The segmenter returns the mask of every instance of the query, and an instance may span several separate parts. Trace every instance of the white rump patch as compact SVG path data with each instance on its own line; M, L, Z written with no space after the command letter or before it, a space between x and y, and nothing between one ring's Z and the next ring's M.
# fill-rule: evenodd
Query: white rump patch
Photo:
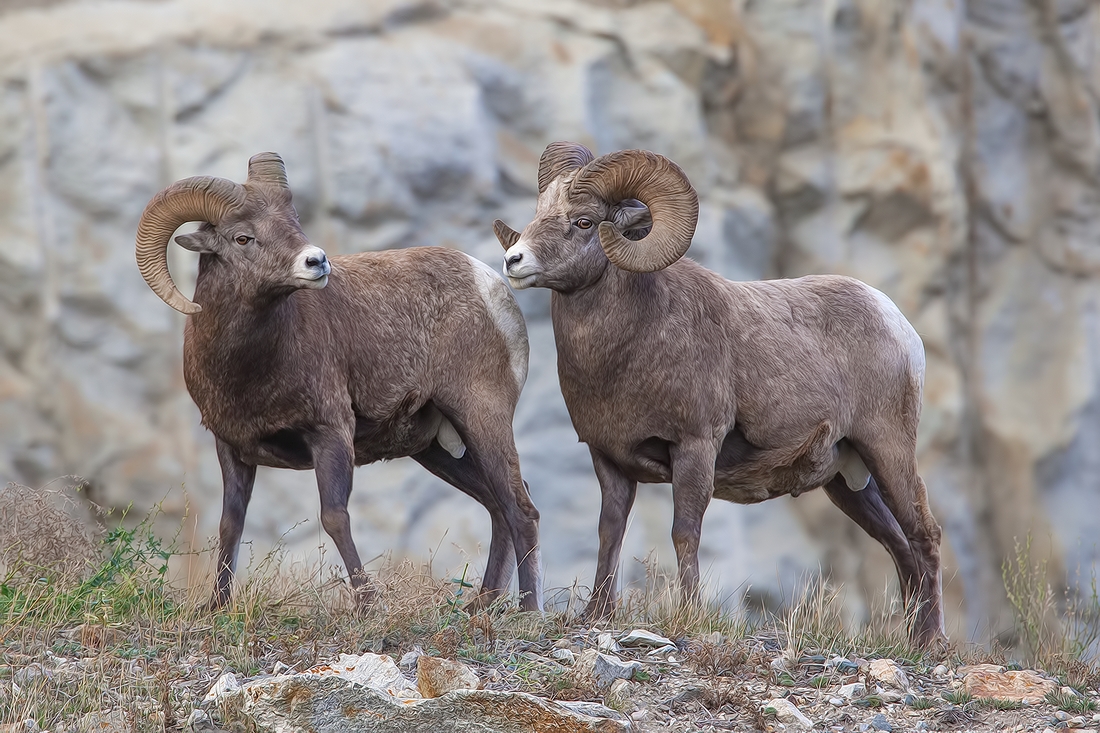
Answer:
M837 470L843 477L849 489L853 491L860 491L866 488L872 476L858 453L845 442L841 442L838 447L839 451Z
M509 353L510 364L517 386L521 391L526 380L528 368L529 350L526 326L521 312L510 291L501 277L487 264L471 256L467 255L474 266L474 278L479 292L494 323L504 339Z
M916 381L919 388L923 387L926 364L926 358L923 342L915 329L893 301L884 293L870 286L864 284L874 296L878 304L885 323L889 326L899 346L903 350L913 377Z

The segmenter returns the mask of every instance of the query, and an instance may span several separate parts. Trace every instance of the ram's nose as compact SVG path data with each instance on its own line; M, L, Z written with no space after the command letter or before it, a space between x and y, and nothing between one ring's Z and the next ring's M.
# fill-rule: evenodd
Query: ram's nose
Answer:
M317 247L311 247L303 253L304 259L304 265L306 269L315 273L319 277L327 276L331 272L331 267L326 254L323 250Z

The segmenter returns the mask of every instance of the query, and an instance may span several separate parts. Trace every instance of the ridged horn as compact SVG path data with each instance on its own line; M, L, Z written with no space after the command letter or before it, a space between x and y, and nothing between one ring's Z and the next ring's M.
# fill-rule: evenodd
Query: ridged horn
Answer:
M562 141L549 144L540 158L538 176L538 190L541 195L551 182L566 172L584 167L594 159L593 153L584 146L576 143Z
M698 196L682 169L668 158L648 151L628 150L604 155L585 166L573 180L571 191L589 193L611 203L633 198L648 206L653 225L650 233L641 240L633 241L625 237L608 221L601 222L598 230L601 244L609 260L620 269L638 273L653 272L667 267L684 255L690 245L698 220Z
M500 219L496 219L493 224L493 229L496 236L504 249L507 250L511 248L520 237L520 233L511 228Z
M283 189L289 189L288 181L284 163L280 156L276 153L270 152L255 154L249 159L247 183L262 183L270 185L275 185Z
M187 299L176 287L168 269L167 248L171 235L181 224L192 221L201 221L217 225L229 212L243 203L245 194L240 185L226 179L203 176L184 179L171 185L152 198L143 212L138 227L136 239L136 258L139 270L150 288L171 307L185 314L200 312L201 306Z

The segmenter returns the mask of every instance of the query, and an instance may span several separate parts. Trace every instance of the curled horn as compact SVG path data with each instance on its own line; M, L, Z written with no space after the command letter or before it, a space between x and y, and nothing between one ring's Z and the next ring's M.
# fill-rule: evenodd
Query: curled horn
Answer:
M504 249L507 250L513 246L520 236L520 233L511 228L500 219L496 219L493 224L493 228L494 232Z
M138 227L136 239L136 259L140 272L151 289L171 307L185 314L199 313L201 307L184 296L175 285L168 268L167 249L169 238L181 224L191 221L208 222L216 226L228 213L243 203L245 194L241 186L229 180L204 176L190 178L174 183L153 197L143 212Z
M666 157L648 151L628 150L604 155L585 166L572 182L570 190L587 192L608 202L615 203L631 198L639 200L649 208L653 225L650 233L641 240L633 241L626 238L608 221L601 222L598 230L601 244L609 260L623 270L642 273L663 269L682 257L689 247L698 221L698 196L681 168Z
M278 154L271 152L255 154L249 159L247 183L261 183L278 186L283 189L289 189L284 162Z
M541 195L552 181L570 170L582 168L590 163L594 158L593 153L583 145L570 142L554 142L547 146L540 158L538 174L538 190Z

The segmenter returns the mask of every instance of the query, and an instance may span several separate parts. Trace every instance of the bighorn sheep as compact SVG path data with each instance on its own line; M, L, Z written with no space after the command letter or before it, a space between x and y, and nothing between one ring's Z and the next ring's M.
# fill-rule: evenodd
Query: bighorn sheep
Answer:
M153 197L141 216L136 243L137 263L148 285L167 304L185 314L184 374L187 387L215 441L224 481L217 580L211 603L215 608L228 602L240 539L258 465L316 471L321 503L321 522L340 552L358 601L366 602L371 595L351 533L347 507L354 466L406 455L484 505L491 516L492 535L482 589L475 605L487 605L508 586L517 561L522 609L542 610L542 595L537 513L522 479L511 426L514 410L527 374L528 347L525 324L508 287L492 268L456 250L428 247L331 257L306 239L293 206L283 163L277 154L263 153L250 158L246 184L204 176L179 181ZM167 244L176 227L188 221L204 222L197 232L175 237L182 247L201 253L193 303L178 291L167 268Z
M697 553L703 515L712 497L747 504L823 486L831 501L888 550L898 570L902 592L913 614L912 638L923 645L943 635L938 528L914 457L925 363L922 341L894 304L879 291L846 276L813 276L790 280L731 282L683 257L690 244L698 218L698 197L681 169L667 158L645 151L621 151L596 158L580 144L553 143L539 161L537 214L520 234L498 220L493 226L506 252L504 270L514 288L549 287L561 390L580 440L588 444L602 493L598 562L588 615L604 616L613 608L621 544L638 482L672 482L674 503L672 533L684 598L696 596L699 576Z

